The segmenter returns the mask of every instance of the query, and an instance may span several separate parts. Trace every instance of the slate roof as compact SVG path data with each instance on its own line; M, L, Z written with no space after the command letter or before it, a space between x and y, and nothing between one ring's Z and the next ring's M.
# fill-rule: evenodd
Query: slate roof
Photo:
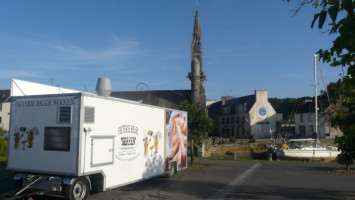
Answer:
M2 103L6 101L10 95L10 90L0 90L0 103Z
M249 111L256 101L256 99L255 95L247 95L249 96L245 96L237 98L232 98L226 101L225 105L223 106L229 106L230 108L230 114L236 114L236 106L242 104L246 104L247 112L249 112ZM208 110L210 114L216 114L221 115L222 113L222 101L219 101L209 106Z

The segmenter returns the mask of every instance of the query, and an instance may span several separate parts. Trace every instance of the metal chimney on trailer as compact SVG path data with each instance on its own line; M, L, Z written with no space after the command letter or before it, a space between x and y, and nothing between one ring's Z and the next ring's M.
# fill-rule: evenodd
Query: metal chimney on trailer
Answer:
M110 79L108 78L101 78L103 77L99 78L97 82L96 91L97 95L108 97L109 97L112 91Z

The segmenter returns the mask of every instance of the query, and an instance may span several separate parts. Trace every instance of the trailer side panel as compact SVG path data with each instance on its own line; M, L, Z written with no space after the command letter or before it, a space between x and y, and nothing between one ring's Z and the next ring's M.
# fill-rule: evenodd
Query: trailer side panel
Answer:
M186 156L181 156L181 151L186 154L186 127L185 130L185 137L179 135L179 145L183 145L178 156L172 156L170 145L166 144L172 140L166 138L172 129L170 117L179 113L185 116L185 121L181 121L182 127L187 121L187 113L179 111L168 111L162 108L126 102L113 99L85 96L83 99L83 110L90 110L90 114L84 114L86 119L91 119L90 122L83 122L83 129L87 134L82 134L84 143L80 150L86 154L81 157L82 167L81 171L83 175L88 175L97 173L101 173L104 178L104 189L117 187L148 178L164 174L168 169L168 163L173 160L179 163L179 169L186 167ZM103 155L103 158L97 158L97 155ZM174 126L174 130L178 128Z

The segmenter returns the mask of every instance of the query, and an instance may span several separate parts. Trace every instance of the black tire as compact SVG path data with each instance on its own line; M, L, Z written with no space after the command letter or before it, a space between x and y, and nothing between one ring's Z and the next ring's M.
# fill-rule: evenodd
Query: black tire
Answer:
M88 180L84 177L79 177L81 178L76 178L73 183L74 184L69 185L65 185L64 188L63 192L66 199L69 200L83 200L87 199L90 194L90 188Z

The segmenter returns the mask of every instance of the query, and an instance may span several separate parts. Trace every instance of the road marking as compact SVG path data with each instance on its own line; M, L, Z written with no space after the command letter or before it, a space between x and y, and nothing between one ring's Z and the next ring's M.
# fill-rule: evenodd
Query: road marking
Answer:
M256 163L256 164L234 179L227 185L216 192L211 196L207 199L210 200L223 200L226 195L232 191L235 187L240 185L253 173L260 167L261 167L261 165L260 163Z

